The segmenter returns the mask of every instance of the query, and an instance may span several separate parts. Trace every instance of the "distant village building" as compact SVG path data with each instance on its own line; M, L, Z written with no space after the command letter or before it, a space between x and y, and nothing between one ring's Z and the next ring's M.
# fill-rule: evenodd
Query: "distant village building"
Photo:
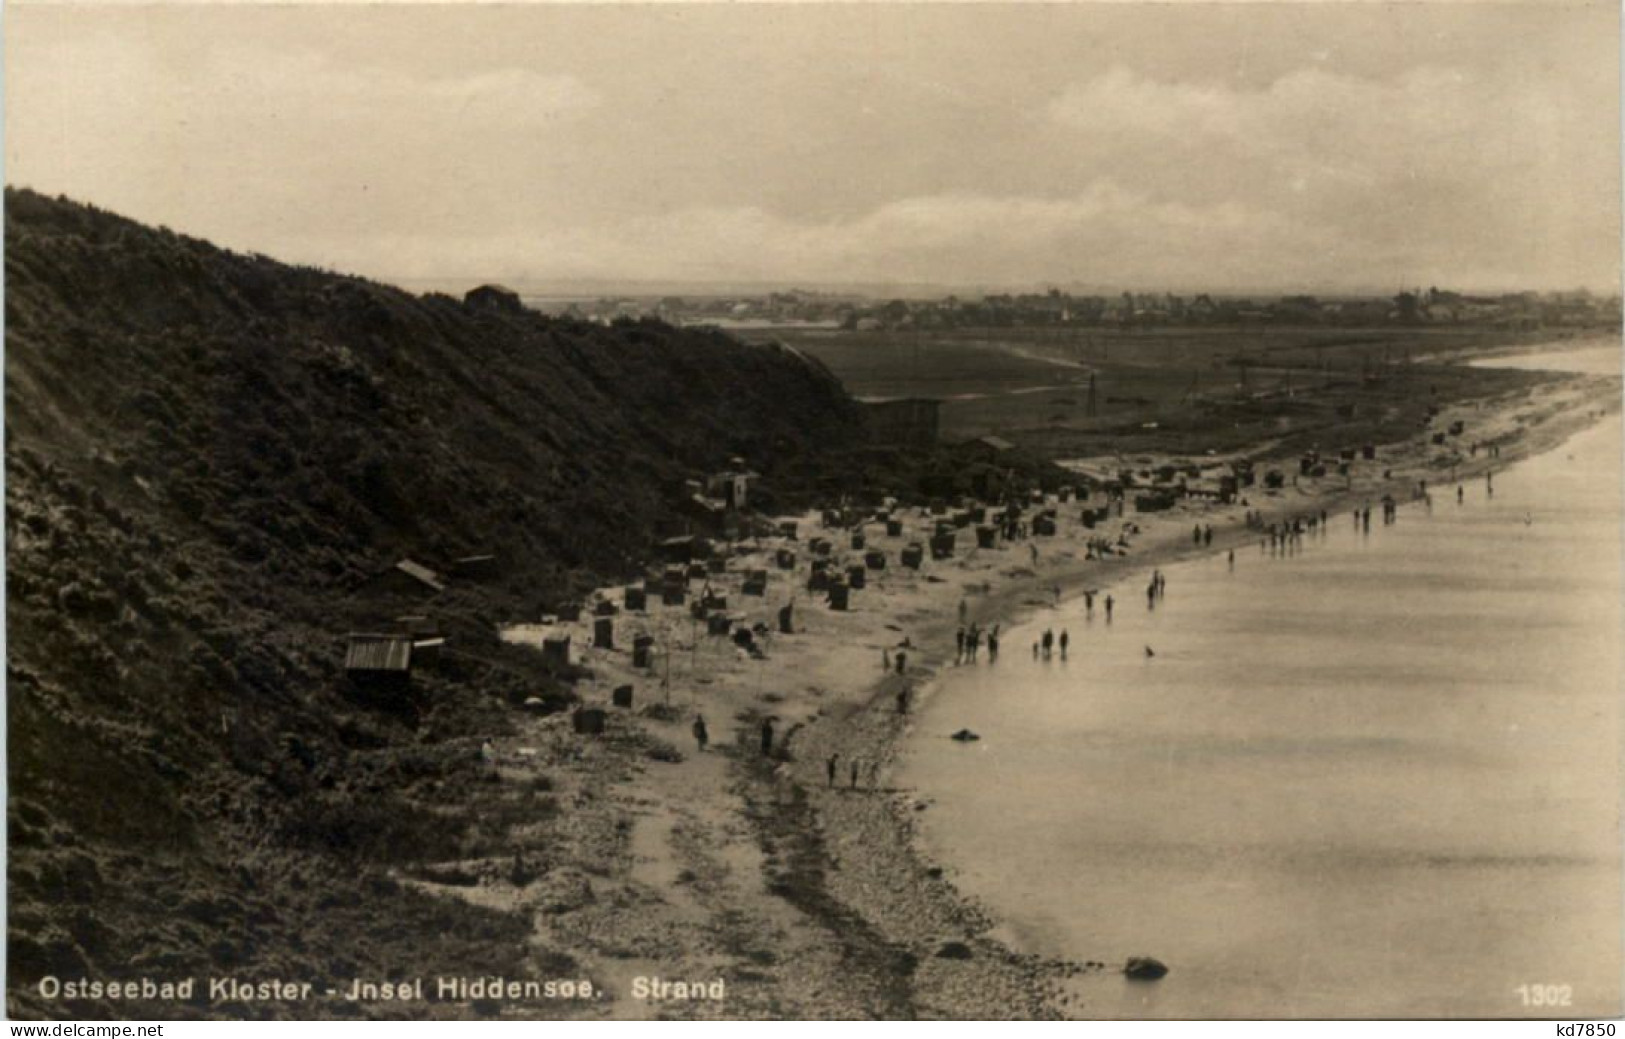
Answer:
M915 447L928 447L937 443L940 427L940 400L928 398L860 398L871 432L876 439L884 443Z
M520 313L523 309L521 299L518 293L501 285L489 284L477 287L464 295L465 307L494 310L511 313Z

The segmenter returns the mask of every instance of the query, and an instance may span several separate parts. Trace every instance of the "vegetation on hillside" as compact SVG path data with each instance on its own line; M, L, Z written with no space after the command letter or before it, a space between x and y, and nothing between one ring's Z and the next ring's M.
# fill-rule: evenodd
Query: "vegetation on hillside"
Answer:
M131 1004L50 1004L32 986L42 976L355 974L521 972L525 926L510 916L446 905L402 887L385 868L490 851L481 842L501 828L481 814L518 810L542 823L558 810L547 790L508 791L497 801L478 779L478 738L500 732L524 698L568 691L532 652L497 641L498 624L535 617L598 583L637 575L657 537L679 530L685 482L741 458L762 476L752 496L766 510L944 486L945 461L868 443L860 410L826 369L796 352L649 321L599 325L426 295L236 253L70 202L9 189L6 196L6 366L10 900L8 995L13 1013L131 1014ZM389 629L402 614L430 613L450 640L442 665L415 678L415 710L383 710L353 697L342 672L345 632ZM403 557L447 572L455 559L491 553L498 565L480 580L455 577L440 594L380 580ZM299 1012L245 1004L229 1014Z

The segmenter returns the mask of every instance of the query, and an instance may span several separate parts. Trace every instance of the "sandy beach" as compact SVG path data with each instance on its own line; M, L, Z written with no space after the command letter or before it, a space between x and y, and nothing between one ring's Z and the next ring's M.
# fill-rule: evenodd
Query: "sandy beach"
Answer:
M897 694L906 685L915 706L932 695L933 679L953 662L959 605L983 627L1032 614L1089 588L1111 591L1125 607L1137 604L1140 576L1175 559L1257 543L1244 514L1258 511L1266 523L1325 511L1335 519L1390 492L1403 503L1421 478L1440 494L1455 483L1548 449L1618 404L1616 379L1578 376L1438 415L1433 430L1464 421L1463 441L1498 445L1451 460L1425 430L1355 465L1349 477L1306 478L1274 492L1249 487L1233 506L1187 500L1167 512L1113 518L1103 531L1114 536L1124 521L1138 526L1126 554L1088 561L1078 507L1061 505L1057 535L976 550L972 531L960 531L956 556L911 570L898 565L899 548L925 538L934 516L905 509L903 534L886 538L882 524L866 524L867 545L888 555L843 613L805 590L809 539L826 536L843 566L862 562L846 530L823 530L815 514L799 517L799 540L749 542L710 583L737 616L771 625L780 605L795 603L795 634L766 636L761 660L692 624L685 606L617 615L614 649L591 649L591 623L514 626L504 637L538 644L546 634L571 633L585 703L609 707L611 689L631 684L634 708L611 708L603 737L577 737L566 714L532 718L499 744L502 797L544 774L562 813L554 843L519 864L496 860L446 865L458 882L421 874L404 879L483 904L530 911L534 958L569 965L600 988L600 998L571 1006L579 1016L623 1018L886 1017L1088 1017L1061 982L1084 971L1121 970L1122 963L1053 963L995 939L996 920L954 888L951 868L927 859L915 839L915 821L931 809L931 791L899 789L890 782L891 761L914 716L898 713ZM652 979L725 983L725 998L684 1000L640 998ZM640 632L657 639L653 668L633 669L629 643ZM741 597L742 574L754 568L770 573L765 597ZM711 745L699 752L689 728L697 712L707 719ZM776 570L773 552L785 546L798 552L795 571ZM882 658L907 653L906 675L882 671ZM772 719L773 753L760 750L761 722ZM1212 544L1193 544L1194 524L1213 526ZM526 845L522 821L511 832L515 846ZM833 785L826 772L829 756L839 755ZM600 593L619 605L621 590Z

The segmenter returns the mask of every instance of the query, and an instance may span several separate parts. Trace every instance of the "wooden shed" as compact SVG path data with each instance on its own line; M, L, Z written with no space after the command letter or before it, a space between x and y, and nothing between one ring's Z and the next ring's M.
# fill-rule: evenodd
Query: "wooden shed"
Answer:
M375 692L405 692L410 686L413 644L412 636L403 634L355 633L348 635L344 668L347 678L358 687Z

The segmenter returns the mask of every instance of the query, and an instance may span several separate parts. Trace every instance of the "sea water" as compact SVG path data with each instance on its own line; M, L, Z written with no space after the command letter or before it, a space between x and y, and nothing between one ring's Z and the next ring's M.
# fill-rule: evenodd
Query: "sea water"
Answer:
M1077 1015L1095 1017L1562 1017L1619 1014L1621 987L1621 428L1616 416L1547 454L1463 485L1434 486L1432 510L1407 504L1390 527L1374 501L1369 534L1340 512L1291 555L1241 547L1232 568L1222 555L1166 568L1167 596L1148 610L1143 577L1117 588L1113 623L1074 600L1003 633L1000 661L952 669L918 719L900 779L931 799L922 836L962 888L994 911L1018 946L1118 968L1129 955L1155 955L1172 969L1156 983L1101 971L1076 982ZM1068 660L1034 661L1029 646L1047 628L1070 633ZM963 727L982 736L969 744L945 738Z

